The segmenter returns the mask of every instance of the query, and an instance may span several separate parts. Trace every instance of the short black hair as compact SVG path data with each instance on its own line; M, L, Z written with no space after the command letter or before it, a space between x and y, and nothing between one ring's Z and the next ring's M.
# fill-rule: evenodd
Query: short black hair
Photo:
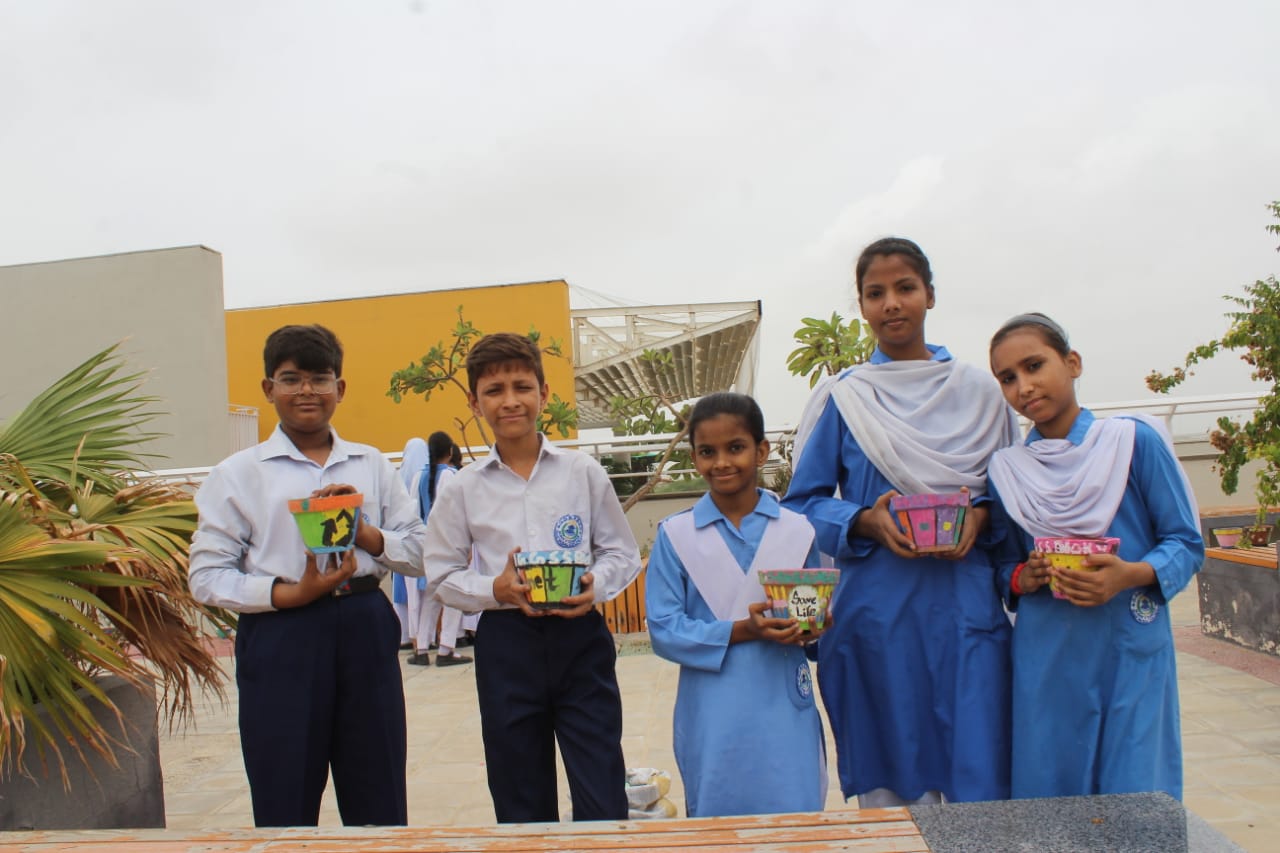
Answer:
M933 288L933 279L929 260L920 247L913 241L900 237L887 237L876 241L864 248L855 265L855 280L858 294L861 298L864 276L871 262L877 257L895 255L901 255L904 260L920 277L924 285L932 294Z
M270 378L282 363L291 360L299 369L315 373L331 370L338 377L342 376L343 349L336 335L326 327L316 324L306 325L286 325L272 332L267 338L263 353L265 376Z
M514 363L532 370L540 387L546 383L539 347L528 336L505 332L485 335L470 349L466 357L465 365L470 393L475 396L480 379L493 370L509 363Z
M765 439L764 416L757 402L748 395L732 392L716 392L703 397L695 404L689 417L689 437L690 445L695 446L697 424L720 415L730 415L739 417L757 444Z

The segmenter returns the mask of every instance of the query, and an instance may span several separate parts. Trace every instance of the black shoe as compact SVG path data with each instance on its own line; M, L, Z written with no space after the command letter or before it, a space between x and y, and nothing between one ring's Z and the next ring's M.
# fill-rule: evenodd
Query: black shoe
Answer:
M429 655L427 652L418 652L408 658L407 663L411 665L427 666L431 663Z
M404 642L399 645L399 651L411 650L414 648L414 644L411 642Z
M469 636L458 637L455 644L456 648L471 646L475 645L473 639Z
M436 643L431 643L428 647L428 651L432 651L437 650L438 646Z
M460 655L456 653L449 655L438 654L436 660L436 666L450 666L471 663L473 659L468 656Z

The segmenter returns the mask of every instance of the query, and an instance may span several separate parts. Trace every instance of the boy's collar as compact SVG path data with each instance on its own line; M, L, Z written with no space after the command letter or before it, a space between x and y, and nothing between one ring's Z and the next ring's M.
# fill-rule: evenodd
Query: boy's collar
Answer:
M271 435L259 445L259 459L264 461L273 458L286 457L301 461L309 461L284 432L278 423ZM359 445L346 442L339 436L335 428L329 426L332 444L327 464L345 460L351 457L365 455L365 450Z
M539 433L539 447L538 458L547 455L562 455L565 451L551 442L545 434ZM496 463L503 464L496 442L490 449L489 454L473 464L483 467Z

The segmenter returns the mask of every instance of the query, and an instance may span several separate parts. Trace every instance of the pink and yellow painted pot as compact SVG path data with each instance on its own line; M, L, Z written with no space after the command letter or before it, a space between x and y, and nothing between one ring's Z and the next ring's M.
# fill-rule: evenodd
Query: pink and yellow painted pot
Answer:
M1243 534L1243 528L1239 527L1228 527L1226 528L1217 528L1212 531L1217 542L1218 547L1225 548L1234 548L1238 546Z
M770 601L770 610L766 613L776 618L795 618L804 632L820 631L825 627L831 598L840 576L839 569L801 568L803 569L763 570L758 571L758 577Z
M288 505L308 550L318 555L345 552L353 547L363 499L363 494L356 493L290 500Z
M958 542L966 511L970 504L969 494L965 492L950 493L901 495L890 499L890 510L896 517L900 525L914 543L917 552L923 553L946 551L954 549Z
M1035 549L1044 554L1055 568L1079 571L1097 571L1096 567L1086 565L1084 561L1087 555L1101 553L1115 553L1120 543L1120 539L1113 537L1091 538L1050 537L1039 537L1034 540ZM1059 589L1056 580L1050 578L1050 588L1054 597L1061 599L1066 597Z

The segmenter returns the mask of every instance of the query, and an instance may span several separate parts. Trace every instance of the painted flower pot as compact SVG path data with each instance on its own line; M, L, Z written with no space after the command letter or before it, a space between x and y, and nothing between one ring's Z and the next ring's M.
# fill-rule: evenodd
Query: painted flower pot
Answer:
M514 559L516 567L521 570L530 588L529 595L531 606L536 609L566 609L563 599L581 593L581 578L586 573L591 561L590 552L578 550L550 550L546 551L522 551L515 554Z
M363 499L363 494L356 493L290 500L288 505L308 550L319 555L345 552L353 547Z
M1233 548L1237 547L1244 531L1242 527L1227 527L1225 528L1216 528L1212 530L1218 546L1222 548Z
M1262 547L1270 544L1272 531L1272 525L1251 526L1248 530L1249 544L1254 547Z
M838 569L809 569L758 570L758 577L770 601L770 615L776 618L795 618L804 632L820 631L825 627L830 601L840 574Z
M890 499L890 510L896 517L900 525L912 540L918 553L948 551L956 548L966 511L970 504L969 494L965 492L951 493L900 495Z
M1097 571L1096 567L1086 565L1084 561L1088 555L1099 553L1115 553L1120 543L1119 539L1114 537L1092 538L1077 538L1043 537L1034 539L1034 549L1044 554L1055 568L1079 571ZM1050 578L1050 587L1053 597L1061 599L1067 597L1058 590L1057 580Z

